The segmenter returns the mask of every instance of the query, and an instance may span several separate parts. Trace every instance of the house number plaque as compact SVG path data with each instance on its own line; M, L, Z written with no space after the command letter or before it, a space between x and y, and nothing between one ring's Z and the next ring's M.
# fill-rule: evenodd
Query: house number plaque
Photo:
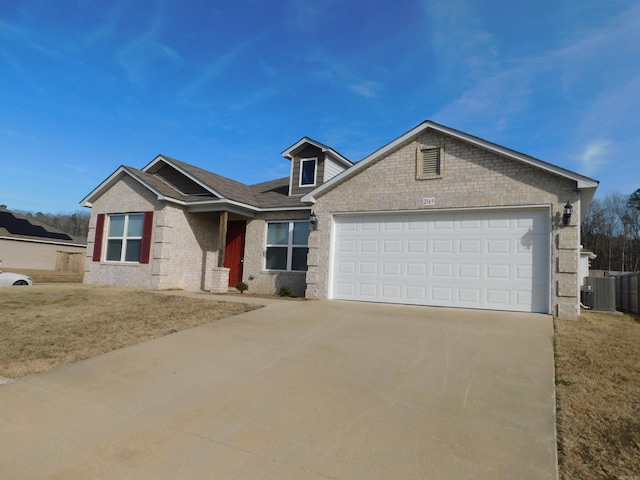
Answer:
M435 197L424 197L426 198L422 198L422 206L435 206L436 202L436 201Z

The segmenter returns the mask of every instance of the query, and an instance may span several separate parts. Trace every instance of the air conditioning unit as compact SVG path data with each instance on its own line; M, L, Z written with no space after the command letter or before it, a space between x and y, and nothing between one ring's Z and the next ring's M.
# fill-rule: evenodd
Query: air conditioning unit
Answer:
M616 311L616 286L615 279L611 277L584 277L583 303L590 309L604 311Z

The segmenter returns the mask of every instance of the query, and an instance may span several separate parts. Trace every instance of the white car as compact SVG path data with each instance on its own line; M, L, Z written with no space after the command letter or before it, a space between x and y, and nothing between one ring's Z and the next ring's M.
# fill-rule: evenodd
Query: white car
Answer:
M7 272L0 271L0 286L25 286L33 284L32 278L23 274Z

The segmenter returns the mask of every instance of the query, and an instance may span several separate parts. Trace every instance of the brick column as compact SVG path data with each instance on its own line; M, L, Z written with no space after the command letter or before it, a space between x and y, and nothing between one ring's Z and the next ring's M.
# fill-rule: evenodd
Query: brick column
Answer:
M211 271L211 278L209 291L212 293L227 293L229 289L229 273L230 269L225 267L214 267Z
M578 288L578 230L576 225L561 226L556 238L557 257L556 268L556 285L557 307L556 312L557 317L569 319L576 319L579 315Z

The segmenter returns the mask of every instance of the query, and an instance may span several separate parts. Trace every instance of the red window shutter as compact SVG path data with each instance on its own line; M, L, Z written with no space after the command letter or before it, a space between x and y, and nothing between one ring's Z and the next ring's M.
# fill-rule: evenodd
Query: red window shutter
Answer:
M149 211L144 213L143 233L142 240L140 263L144 264L148 264L150 260L151 245L153 225L153 211Z
M101 260L102 247L104 234L105 214L98 214L97 219L95 235L92 261L97 262Z

